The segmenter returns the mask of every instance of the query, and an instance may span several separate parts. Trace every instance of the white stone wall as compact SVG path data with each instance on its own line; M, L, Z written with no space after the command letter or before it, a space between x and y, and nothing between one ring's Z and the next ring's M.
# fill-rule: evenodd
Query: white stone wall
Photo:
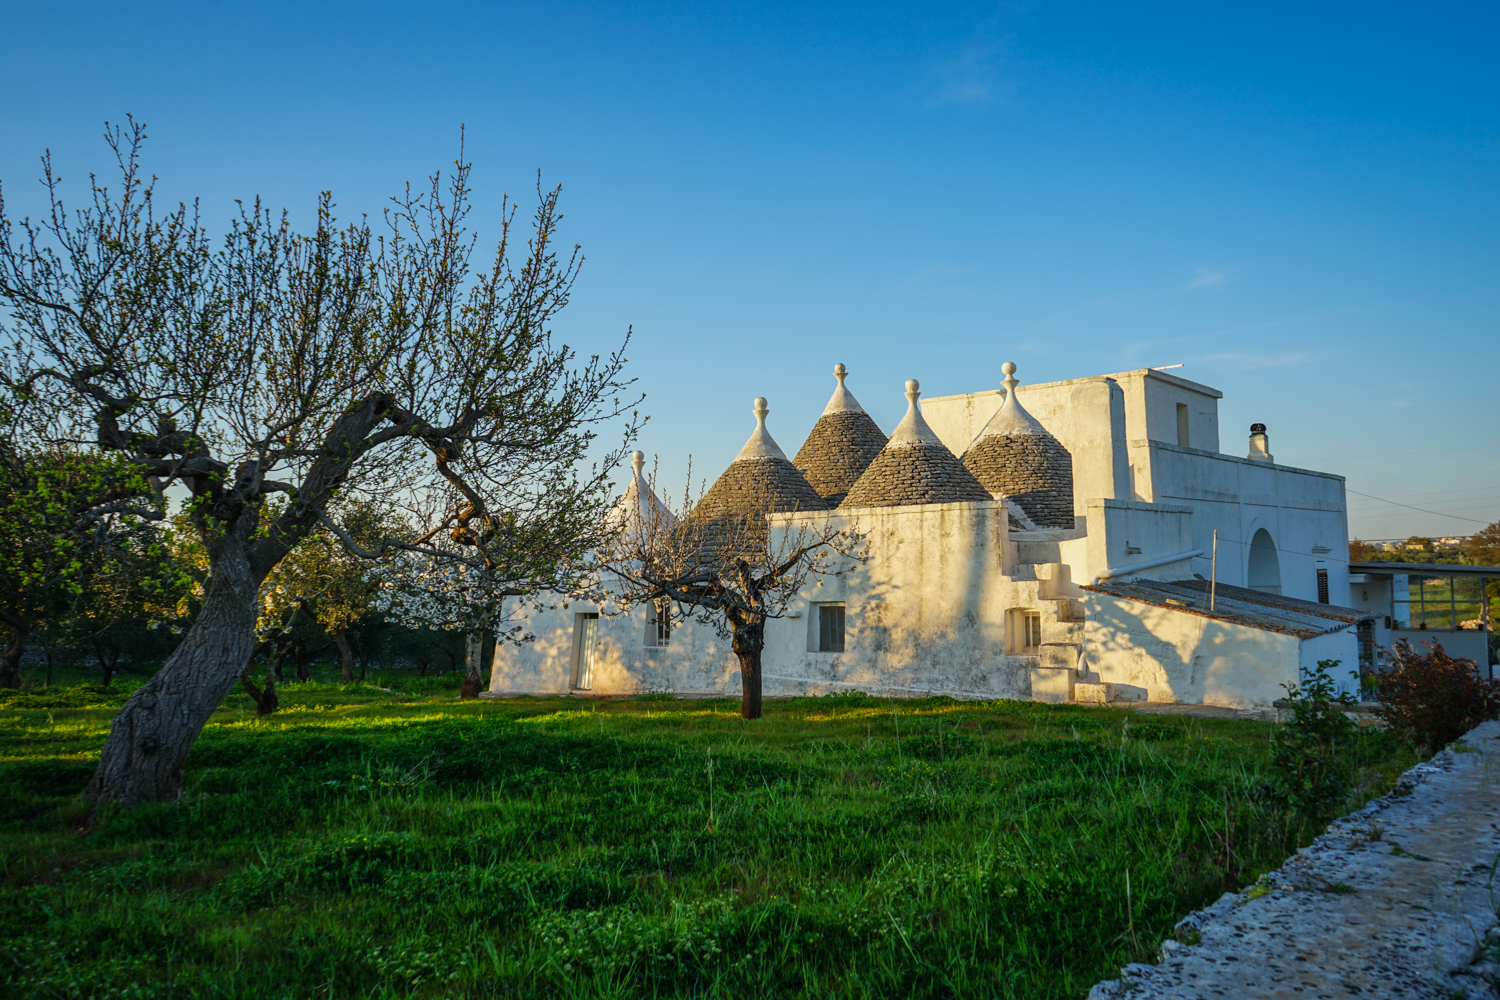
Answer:
M1328 570L1331 603L1350 606L1347 521L1343 477L1153 442L1149 444L1150 496L1158 502L1190 505L1194 510L1194 547L1204 549L1206 555L1194 561L1193 572L1209 577L1213 530L1219 531L1218 579L1231 585L1246 586L1251 541L1259 529L1266 529L1277 547L1282 595L1317 601L1317 569Z
M1359 696L1357 632L1351 627L1342 630L1302 640L1299 653L1299 668L1304 676L1315 670L1319 662L1325 660L1339 661L1339 665L1329 669L1329 675L1337 684L1340 692Z
M1110 595L1090 592L1085 596L1088 681L1111 684L1117 700L1174 702L1244 708L1268 705L1285 694L1283 684L1297 684L1302 642L1297 637L1186 613Z
M738 663L726 640L721 640L712 627L690 622L677 627L666 647L647 646L649 611L639 607L627 615L598 619L591 693L603 695L668 691L681 694L723 694L739 697ZM567 694L573 673L578 614L602 611L596 603L573 601L533 615L527 621L537 641L523 645L497 643L489 690L496 694Z
M1058 622L1058 602L1039 599L1040 582L1030 567L1012 567L1007 554L1007 514L1004 502L869 508L771 516L774 529L785 533L828 525L864 535L866 562L844 562L837 572L809 582L794 610L803 617L770 622L763 661L768 693L817 692L853 688L897 694L945 693L960 697L1029 697L1030 669L1038 657L1007 653L1008 611L1030 608L1041 612L1044 631ZM843 602L847 618L844 653L817 652L817 606L825 602Z

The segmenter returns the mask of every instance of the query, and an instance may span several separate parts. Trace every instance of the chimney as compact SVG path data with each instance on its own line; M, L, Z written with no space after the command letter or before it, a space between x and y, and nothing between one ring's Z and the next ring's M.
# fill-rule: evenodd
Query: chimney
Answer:
M1268 439L1264 423L1253 423L1250 429L1248 459L1269 462L1274 462L1273 455L1269 452Z

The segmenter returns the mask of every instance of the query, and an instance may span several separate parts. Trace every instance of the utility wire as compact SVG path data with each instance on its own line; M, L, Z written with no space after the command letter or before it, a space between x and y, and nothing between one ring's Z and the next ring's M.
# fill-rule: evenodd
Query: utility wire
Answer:
M1486 525L1491 522L1463 517L1457 515L1419 508L1409 505L1363 493L1346 487L1346 491L1361 496L1420 512L1453 518L1479 524Z

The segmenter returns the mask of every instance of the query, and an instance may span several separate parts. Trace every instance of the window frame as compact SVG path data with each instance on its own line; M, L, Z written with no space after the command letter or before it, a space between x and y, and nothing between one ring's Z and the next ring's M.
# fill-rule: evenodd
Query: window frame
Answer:
M656 603L650 603L645 629L644 644L645 648L665 648L670 646L672 627L670 615L663 615L661 608Z
M1007 624L1007 650L1009 655L1020 656L1038 656L1042 642L1041 613L1039 609L1031 608L1015 608L1009 612Z
M848 613L845 601L813 602L810 608L807 646L808 652L831 655L840 655L848 650ZM839 627L836 645L827 641L832 638L825 624L825 619L835 612L839 615Z

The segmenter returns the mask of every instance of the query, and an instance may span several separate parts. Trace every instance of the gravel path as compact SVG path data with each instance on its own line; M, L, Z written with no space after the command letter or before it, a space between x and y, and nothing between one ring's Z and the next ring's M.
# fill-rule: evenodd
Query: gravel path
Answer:
M1496 909L1500 902L1500 878L1495 877L1500 835L1500 722L1488 722L1471 731L1463 740L1403 775L1396 792L1331 825L1326 833L1253 888L1224 898L1178 923L1173 939L1163 943L1160 964L1126 966L1121 979L1095 985L1089 1000L1177 998L1425 998L1493 998L1500 968L1488 961L1500 948Z

